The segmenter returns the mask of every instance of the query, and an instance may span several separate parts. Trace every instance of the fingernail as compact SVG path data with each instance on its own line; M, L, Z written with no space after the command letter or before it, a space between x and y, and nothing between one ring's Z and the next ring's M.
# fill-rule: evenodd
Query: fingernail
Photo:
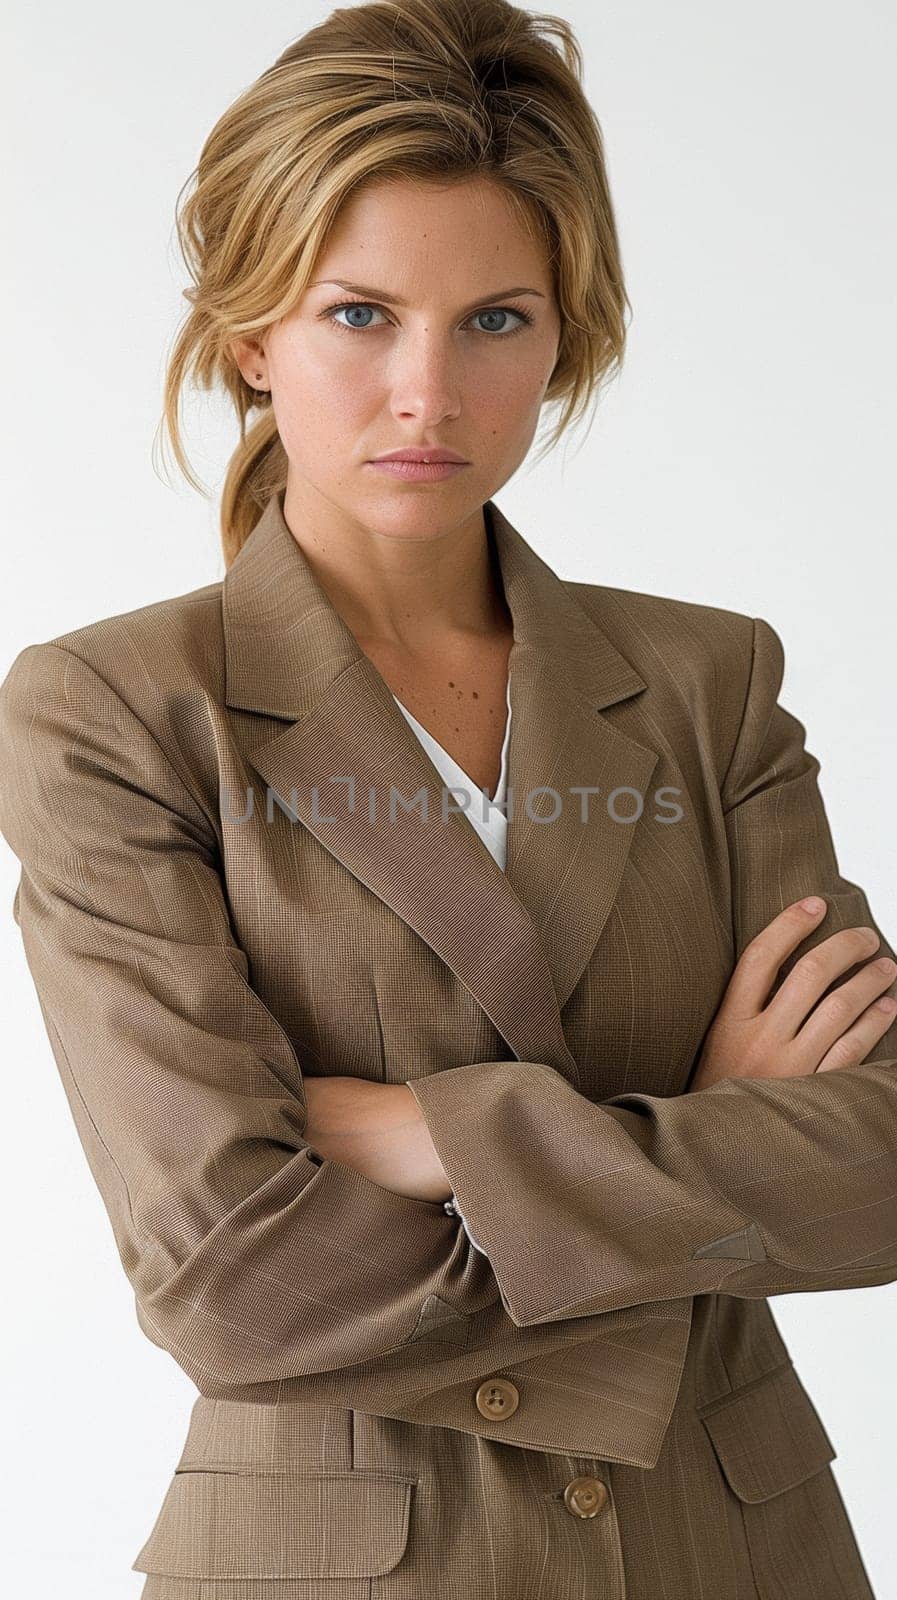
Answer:
M819 912L823 907L825 903L821 898L813 896L803 899L800 903L801 907L811 915Z

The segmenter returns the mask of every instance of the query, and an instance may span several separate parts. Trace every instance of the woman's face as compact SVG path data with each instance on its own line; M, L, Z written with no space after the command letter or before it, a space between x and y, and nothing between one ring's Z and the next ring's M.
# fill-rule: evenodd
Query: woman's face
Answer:
M281 439L289 461L285 510L323 512L323 501L346 519L382 533L412 537L457 526L478 511L524 460L536 431L544 394L555 364L561 327L547 257L514 216L501 188L486 178L443 186L407 180L373 184L347 201L299 304L259 341L239 340L232 347L242 372L254 387L269 387ZM450 447L469 463L442 480L407 481L368 466L373 457L410 446ZM336 280L365 286L365 293L344 290ZM358 310L332 309L347 300Z

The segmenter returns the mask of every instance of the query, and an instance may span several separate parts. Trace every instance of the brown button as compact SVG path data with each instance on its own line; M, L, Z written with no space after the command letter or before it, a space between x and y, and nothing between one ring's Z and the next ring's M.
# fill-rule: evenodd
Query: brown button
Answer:
M480 1413L491 1420L504 1420L515 1412L519 1404L519 1393L515 1385L507 1379L496 1377L484 1381L477 1389L475 1399L477 1407Z
M575 1478L566 1486L563 1497L567 1509L574 1515L585 1518L594 1516L606 1505L608 1498L608 1490L603 1481L591 1475L584 1475Z

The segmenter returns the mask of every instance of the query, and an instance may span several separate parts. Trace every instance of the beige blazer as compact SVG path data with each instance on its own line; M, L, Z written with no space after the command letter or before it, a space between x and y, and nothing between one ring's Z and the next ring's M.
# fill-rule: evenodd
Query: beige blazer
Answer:
M284 520L282 491L269 504L223 580L22 649L0 688L0 828L23 866L14 908L55 1059L147 1338L169 1353L199 1389L180 1463L133 1568L147 1574L145 1600L292 1600L299 1596L693 1600L713 1577L714 1600L872 1594L829 1463L837 1454L792 1363L765 1297L897 1280L897 1084L893 1027L861 1066L798 1079L727 1081L687 1094L700 1046L743 946L787 904L811 890L827 897L828 914L793 959L840 927L875 922L863 889L841 877L803 725L779 703L783 646L769 623L730 610L557 577L490 500L485 512L513 622L507 872L502 872L463 814L443 809L442 781L381 677L323 592ZM303 1072L411 1083L481 1255L442 1203L405 1198L316 1153L306 1141Z

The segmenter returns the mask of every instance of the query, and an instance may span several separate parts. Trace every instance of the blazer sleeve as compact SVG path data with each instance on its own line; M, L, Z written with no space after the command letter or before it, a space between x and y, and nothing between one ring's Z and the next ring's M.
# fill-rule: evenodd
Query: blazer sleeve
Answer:
M244 1385L347 1367L397 1349L408 1340L431 1293L466 1315L499 1300L491 1267L448 1227L442 1204L401 1196L336 1161L323 1161L304 1138L306 1106L299 1060L289 1037L251 985L247 956L233 935L212 818L176 770L177 752L166 752L120 695L84 659L48 642L23 649L0 687L0 828L22 866L13 907L55 1060L136 1301L140 1326L202 1388Z
M897 1031L892 1025L861 1064L798 1078L722 1080L701 1092L665 1097L631 1091L595 1104L578 1093L565 1077L542 1063L511 1061L468 1064L410 1081L463 1215L491 1261L508 1315L519 1326L596 1314L638 1304L718 1291L747 1298L884 1284L897 1277ZM736 953L790 903L813 892L826 897L828 909L821 923L780 969L777 986L805 951L845 926L876 925L863 889L841 876L818 782L819 761L804 748L805 727L777 702L785 665L781 641L769 623L754 618L751 669L740 731L720 791L729 854ZM882 942L875 957L895 952L877 927Z

